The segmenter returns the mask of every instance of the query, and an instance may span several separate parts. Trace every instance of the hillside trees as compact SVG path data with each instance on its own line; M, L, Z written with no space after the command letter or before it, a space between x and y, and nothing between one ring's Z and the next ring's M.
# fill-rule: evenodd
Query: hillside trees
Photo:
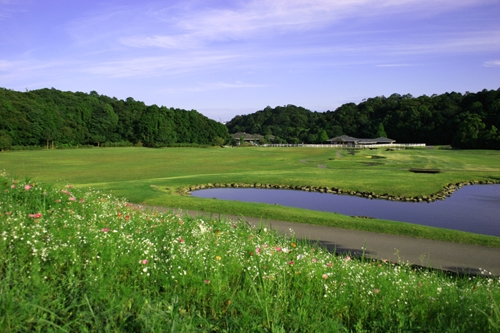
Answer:
M227 125L231 133L242 132L265 135L274 135L279 137L279 142L296 143L300 142L311 143L320 143L319 134L324 130L329 138L344 134L361 138L390 137L398 142L417 143L425 143L431 145L452 145L459 148L481 148L500 149L500 89L463 94L454 92L438 95L414 97L410 95L393 94L388 97L380 96L367 99L358 104L352 103L343 104L334 111L316 112L291 105L266 108L253 114L233 118Z
M0 88L0 130L3 149L12 146L38 146L42 147L88 145L118 144L129 145L141 143L146 146L158 147L176 144L223 144L230 140L227 128L222 124L208 118L197 112L154 105L149 106L130 97L123 101L93 92L88 93L76 92L64 92L54 89L43 89L26 92L19 92Z

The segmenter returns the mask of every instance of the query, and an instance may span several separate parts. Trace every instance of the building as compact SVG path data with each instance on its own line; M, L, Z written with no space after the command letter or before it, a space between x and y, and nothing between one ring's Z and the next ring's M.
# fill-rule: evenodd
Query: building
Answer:
M240 145L242 140L243 140L244 143L248 143L252 145L257 145L262 144L265 138L265 137L259 134L250 134L243 132L238 132L230 135L235 139L237 145ZM271 141L275 140L275 136L269 134L268 139Z
M356 138L345 135L340 135L342 136L335 137L328 140L326 141L332 144L336 144L351 145L353 146L358 145L363 145L384 144L392 144L396 141L394 140L383 137L376 138L372 139L368 139Z

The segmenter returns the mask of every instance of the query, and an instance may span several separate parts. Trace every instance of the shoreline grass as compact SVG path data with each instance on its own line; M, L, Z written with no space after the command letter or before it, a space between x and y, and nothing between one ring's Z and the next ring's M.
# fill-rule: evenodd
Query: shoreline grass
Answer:
M215 149L178 148L174 149L110 148L71 150L53 150L3 153L0 162L0 168L14 175L28 175L38 180L54 183L68 182L82 188L89 187L107 191L136 203L219 213L257 217L303 223L328 225L345 228L388 233L494 247L500 247L500 238L450 230L411 225L392 221L356 219L338 214L316 212L258 204L216 201L180 195L179 189L199 184L214 183L264 183L295 186L325 186L341 188L347 191L372 192L379 194L388 193L395 196L421 196L439 192L446 184L470 181L500 181L500 152L487 150L434 150L416 149L403 151L361 150L352 155L346 150L323 148L252 148ZM410 168L439 169L441 173L431 174L409 172ZM377 164L368 166L365 162L375 160Z
M409 331L450 332L499 332L500 279L486 272L481 276L452 276L439 271L419 270L405 264L364 259L357 260L345 255L335 255L318 246L280 235L266 228L251 228L241 221L199 218L136 209L123 200L97 190L58 185L48 186L29 179L16 180L3 173L0 177L0 278L0 330L4 332L42 331L67 332L138 332L155 331L188 332L249 332L394 332Z

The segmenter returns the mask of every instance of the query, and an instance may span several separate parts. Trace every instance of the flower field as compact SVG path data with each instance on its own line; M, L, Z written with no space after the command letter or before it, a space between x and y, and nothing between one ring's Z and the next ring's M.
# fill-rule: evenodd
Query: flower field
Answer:
M264 228L250 228L244 221L198 218L151 211L128 205L126 201L98 191L77 189L70 187L58 188L0 174L0 332L308 332L395 332L406 331L443 332L500 332L500 279L486 272L481 276L456 276L437 271L420 270L405 264L339 256L309 242L285 237Z

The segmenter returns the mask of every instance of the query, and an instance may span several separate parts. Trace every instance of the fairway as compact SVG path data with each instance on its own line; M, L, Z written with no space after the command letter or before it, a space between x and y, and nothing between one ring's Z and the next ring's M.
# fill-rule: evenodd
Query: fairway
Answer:
M184 189L190 186L211 183L229 183L335 187L348 191L366 191L397 196L416 196L429 195L440 191L446 184L475 180L500 182L500 152L488 150L459 150L415 149L388 151L384 149L352 151L328 148L280 148L246 147L242 148L171 148L156 149L140 148L106 148L59 150L21 151L0 153L0 168L15 177L57 184L70 184L80 187L89 187L109 192L135 203L203 211L224 214L259 217L263 219L279 219L298 222L413 236L495 246L488 242L498 243L498 238L381 220L363 220L337 214L316 212L285 207L196 198L183 194ZM411 168L440 170L440 173L430 174L409 172Z

